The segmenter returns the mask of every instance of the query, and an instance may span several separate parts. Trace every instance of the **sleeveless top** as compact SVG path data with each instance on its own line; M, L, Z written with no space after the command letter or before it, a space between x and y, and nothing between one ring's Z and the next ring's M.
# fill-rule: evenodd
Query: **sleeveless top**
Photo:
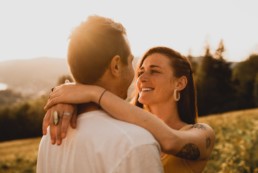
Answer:
M182 159L178 157L172 155L166 154L164 154L161 158L161 160L163 165L164 171L164 173L194 173L191 169L187 163L185 159ZM178 130L181 130L183 129L187 126L183 126L183 127Z
M176 157L172 155L165 154L161 157L162 165L163 163L164 173L194 173L190 168L186 162L187 161L178 157Z

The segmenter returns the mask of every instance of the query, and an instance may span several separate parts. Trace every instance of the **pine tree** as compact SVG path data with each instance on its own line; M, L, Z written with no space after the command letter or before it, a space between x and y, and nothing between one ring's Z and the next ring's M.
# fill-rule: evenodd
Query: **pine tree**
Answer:
M254 93L253 91L254 95L253 93L255 107L258 107L258 73L257 73L255 78L254 87Z
M196 79L197 83L197 94L199 114L202 115L213 113L223 112L228 110L233 109L233 106L229 103L232 98L233 89L230 81L231 77L231 73L230 64L225 61L223 57L224 45L221 41L214 57L210 52L210 48L206 46L205 54L202 58L197 70L197 75Z
M248 59L239 63L234 67L233 71L232 80L234 81L236 90L237 102L239 108L242 109L251 108L255 107L257 101L256 100L257 98L255 92L256 94L256 88L255 90L256 84L256 77L258 74L258 55L250 55Z

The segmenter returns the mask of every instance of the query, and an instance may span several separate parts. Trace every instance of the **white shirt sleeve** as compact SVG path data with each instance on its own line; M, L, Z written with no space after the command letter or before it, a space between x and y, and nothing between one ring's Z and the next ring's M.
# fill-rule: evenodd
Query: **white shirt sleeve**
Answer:
M146 145L139 146L126 153L125 153L124 157L121 161L116 167L114 171L111 172L114 173L163 173L163 167L161 163L160 154L158 149L156 145Z

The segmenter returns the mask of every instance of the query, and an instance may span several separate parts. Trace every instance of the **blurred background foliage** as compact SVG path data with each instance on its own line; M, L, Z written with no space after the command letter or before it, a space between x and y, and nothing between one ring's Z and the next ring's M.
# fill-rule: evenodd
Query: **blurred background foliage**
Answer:
M43 108L47 101L48 96L49 92L36 98L35 97L27 96L25 97L21 94L8 89L6 90L0 91L0 141L4 141L8 140L26 138L37 137L42 135L41 126L42 128L42 122L45 112ZM73 81L69 75L62 75L57 81L57 85L63 84L66 80Z
M196 86L199 116L199 121L207 123L214 129L216 136L216 142L210 159L203 173L258 173L258 90L258 54L252 54L243 61L239 62L230 62L226 61L223 55L225 48L222 40L218 46L217 50L212 54L208 45L203 56L196 57L189 55L188 58L192 65L193 69L193 74L196 82ZM45 112L43 108L47 100L50 91L40 95L29 96L10 89L0 91L0 172L35 172L38 145L42 134L41 130L42 122ZM64 83L66 79L73 80L69 75L62 75L57 80L56 85ZM131 85L130 91L134 90Z
M197 96L199 116L206 116L212 114L226 112L234 110L240 110L254 108L258 107L258 55L253 54L246 58L246 60L239 62L230 62L226 61L223 54L226 48L221 40L216 51L212 53L210 50L209 46L206 46L204 56L194 57L189 54L188 58L192 65L193 69L193 73L196 83ZM43 109L44 105L46 102L49 92L36 97L26 96L9 89L0 91L0 141L41 136L41 126L43 117L45 113ZM56 85L62 84L66 79L73 80L69 75L62 75L57 80Z

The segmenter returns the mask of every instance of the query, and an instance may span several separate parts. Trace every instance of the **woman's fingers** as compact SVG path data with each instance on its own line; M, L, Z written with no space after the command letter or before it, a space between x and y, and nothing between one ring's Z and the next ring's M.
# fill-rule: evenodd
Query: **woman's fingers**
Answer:
M62 139L61 135L62 131L61 133L62 128L63 118L60 118L60 120L58 126L56 126L56 144L59 145L62 143Z
M49 109L53 106L57 104L58 104L62 103L59 101L62 100L61 94L60 96L56 96L48 99L48 100L45 106L44 105L44 110L48 110ZM62 102L64 102L63 100Z
M88 92L84 93L82 92L88 89L84 86L79 84L74 84L68 83L70 84L64 84L57 87L55 89L52 93L50 93L48 101L44 108L46 110L50 108L52 106L56 104L63 103L77 104L80 103L86 103L91 101L90 95Z
M78 118L77 113L77 107L74 108L76 108L71 118L71 127L75 129L77 124L77 116Z
M51 143L60 145L62 143L62 139L65 138L72 118L73 114L77 112L76 107L76 106L69 104L57 104L50 108L47 112L45 120L43 122L43 131L45 132L46 129L49 124L50 131Z
M62 118L61 136L62 139L65 138L70 124L71 120L72 117L76 107L72 105L68 104L64 104L64 110Z
M57 126L60 125L59 120L60 122L59 117L59 112L54 108L56 108L55 106L51 108L51 112L50 125L49 129L50 133L51 143L54 144L56 143L57 130Z
M48 100L45 106L44 105L44 110L48 110L49 109L54 105L56 104L55 101L57 99L48 99Z
M61 100L64 104L66 101L65 99L68 97L69 99L69 92L70 94L69 90L65 91L64 88L69 86L62 85L57 87L56 87L54 91L50 93L47 103L44 107L45 110L49 109L51 107L56 104L60 103Z
M49 110L48 109L43 119L42 130L43 135L46 135L47 133L47 127L50 125L51 111Z

